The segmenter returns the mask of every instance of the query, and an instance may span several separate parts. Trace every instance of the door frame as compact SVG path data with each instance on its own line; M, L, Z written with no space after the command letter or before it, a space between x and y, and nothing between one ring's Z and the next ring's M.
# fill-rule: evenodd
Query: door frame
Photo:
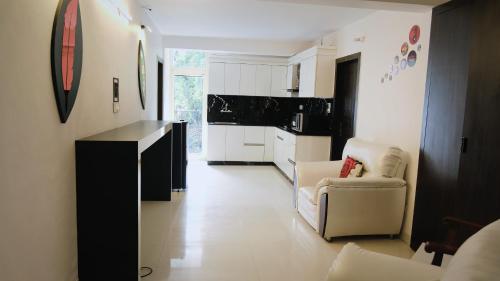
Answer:
M165 83L164 79L165 67L163 58L157 57L157 120L163 120L165 116L165 109L164 104L165 100L164 87ZM160 71L160 64L161 66L161 74Z
M357 113L358 103L358 94L359 88L360 74L361 58L362 54L363 53L359 52L336 59L335 64L334 87L334 93L333 97L335 102L335 99L337 91L338 66L338 65L345 62L353 61L357 60L358 62L356 72L356 87L354 97L355 100L354 105L353 128L353 138L356 134ZM330 160L334 159L333 158L333 151L334 150L330 149ZM334 105L332 111L332 119L334 118L335 108L335 103ZM331 142L333 146L333 136Z

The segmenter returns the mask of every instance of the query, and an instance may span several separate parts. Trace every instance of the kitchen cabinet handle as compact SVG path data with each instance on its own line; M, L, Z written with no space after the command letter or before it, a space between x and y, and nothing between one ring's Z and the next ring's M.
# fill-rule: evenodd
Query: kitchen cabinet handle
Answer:
M264 146L264 144L252 143L244 143L244 146Z
M278 139L282 141L284 140L282 137L278 136L277 137Z
M293 165L297 165L295 164L297 163L292 160L288 158L288 162L292 164Z

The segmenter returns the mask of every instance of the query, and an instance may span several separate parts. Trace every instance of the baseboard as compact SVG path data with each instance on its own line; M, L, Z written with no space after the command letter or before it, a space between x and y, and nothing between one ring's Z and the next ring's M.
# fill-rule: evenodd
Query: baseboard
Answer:
M275 164L272 162L256 162L236 161L207 161L207 164L210 165L232 165L251 166L272 166Z

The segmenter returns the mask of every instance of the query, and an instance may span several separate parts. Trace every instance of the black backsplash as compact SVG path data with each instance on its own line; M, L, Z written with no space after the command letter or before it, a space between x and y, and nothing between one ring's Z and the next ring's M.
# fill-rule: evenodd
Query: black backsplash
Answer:
M300 112L311 115L320 116L328 116L327 110L329 102L333 110L333 98L326 99L320 98L295 98L273 97L242 96L226 95L216 96L218 95L208 95L208 109L207 120L209 123L214 122L235 122L241 125L254 126L290 126L291 119L294 114ZM322 126L327 131L330 127L330 122L326 121ZM232 112L221 112L227 102L227 109ZM299 105L303 105L303 110L299 110ZM332 118L326 118L323 120L329 120Z

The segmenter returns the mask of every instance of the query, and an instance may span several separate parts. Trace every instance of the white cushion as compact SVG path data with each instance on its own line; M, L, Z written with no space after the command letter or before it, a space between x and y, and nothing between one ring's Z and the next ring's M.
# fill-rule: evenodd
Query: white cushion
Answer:
M438 281L442 275L442 268L417 262L397 257L386 255L365 250L353 243L348 243L343 248L332 265L328 278L329 281L359 281L363 280L370 281Z
M380 164L380 172L382 176L391 178L396 176L397 173L400 165L403 163L403 155L402 157L403 152L402 150L396 147L389 147L386 151L384 155L382 156Z
M392 146L364 141L358 138L350 138L347 142L344 148L343 155L343 159L349 156L363 163L363 177L368 176L383 176L381 165L387 163L382 159L389 153L394 153L398 150L397 154L401 161L398 165L392 164L395 169L390 171L391 175L398 178L403 178L407 163L406 153L396 147Z
M500 220L497 221L487 226L468 239L459 249L451 261L443 277L442 281L479 281L500 280Z

